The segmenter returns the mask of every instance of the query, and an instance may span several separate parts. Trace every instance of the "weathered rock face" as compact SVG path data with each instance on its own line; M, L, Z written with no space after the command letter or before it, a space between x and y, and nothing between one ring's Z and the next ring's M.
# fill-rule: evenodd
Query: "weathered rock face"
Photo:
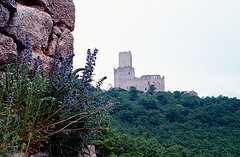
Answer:
M62 58L66 58L68 55L73 53L73 36L71 32L74 30L75 18L75 7L72 0L0 0L0 62L0 66L10 63L15 56L20 59L23 55L24 51L25 39L25 35L28 34L32 40L33 51L33 58L40 56L44 63L45 69L49 70L53 60L56 51L59 50Z
M50 35L52 28L53 24L52 19L50 15L37 9L29 7L24 6L20 4L17 4L17 12L14 13L11 19L8 23L4 29L7 33L14 37L22 46L25 44L25 35L28 34L32 41L32 46L35 48L39 48L45 50L46 50L48 43L48 39Z
M17 55L17 47L12 38L10 38L0 33L0 66L2 66L6 64L11 63L13 58L15 57L16 59Z
M73 3L72 0L32 0L35 2L39 4L45 8L49 14L51 14L54 20L56 20L53 22L59 22L60 19L72 32L74 30L75 12L75 8Z
M73 51L73 46L71 42L72 40L73 42L73 36L70 31L70 29L69 31L66 27L63 32L59 38L58 40L57 49L61 52L61 56L64 58L65 58L70 54L69 52Z
M66 58L73 50L73 46L72 42L73 40L73 36L69 29L65 28L60 28L56 26L53 29L53 34L51 36L51 40L48 48L47 55L52 56L58 49L61 53L61 57L63 58Z
M4 27L9 19L10 13L10 11L1 4L0 5L0 27Z

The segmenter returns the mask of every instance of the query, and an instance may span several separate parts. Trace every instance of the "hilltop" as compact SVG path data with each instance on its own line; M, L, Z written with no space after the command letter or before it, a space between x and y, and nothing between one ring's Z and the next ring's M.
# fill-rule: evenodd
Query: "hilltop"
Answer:
M101 154L98 156L106 156L112 154L119 156L204 156L240 156L240 130L240 100L236 98L229 98L225 96L200 98L196 96L177 91L173 92L159 92L149 91L145 93L138 91L134 86L129 91L112 89L108 91L104 94L107 99L112 99L115 101L120 103L111 111L111 119L113 126L111 131L105 132L105 136L102 136L102 142L98 142Z

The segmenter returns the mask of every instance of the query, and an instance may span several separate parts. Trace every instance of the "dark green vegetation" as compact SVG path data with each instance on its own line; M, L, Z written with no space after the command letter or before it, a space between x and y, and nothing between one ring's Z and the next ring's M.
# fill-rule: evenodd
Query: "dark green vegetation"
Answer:
M141 156L145 157L160 156L177 156L181 157L188 156L214 156L229 157L240 156L240 100L235 98L230 98L222 96L201 98L176 91L172 93L170 92L161 92L155 93L151 91L144 93L137 91L135 87L131 87L130 91L112 89L105 93L105 97L108 99L112 99L120 104L115 106L111 114L112 118L113 128L111 131L104 132L100 140L94 141L94 144L97 145L100 152L99 156Z
M32 50L30 37L26 36L26 48L24 57L20 63L16 60L11 64L7 65L4 73L0 73L0 157L12 156L15 153L25 153L25 156L41 151L49 151L53 157L69 156L77 152L82 153L81 148L88 144L91 140L95 139L95 135L102 129L107 129L109 125L107 116L108 110L113 104L104 100L100 95L102 92L99 88L105 78L101 79L97 84L97 88L92 85L92 78L96 57L98 51L96 48L93 53L88 49L87 56L87 62L84 68L77 69L73 71L72 63L73 55L70 55L66 58L62 58L60 52L56 52L55 60L50 71L47 74L43 69L43 62L40 58L32 59Z

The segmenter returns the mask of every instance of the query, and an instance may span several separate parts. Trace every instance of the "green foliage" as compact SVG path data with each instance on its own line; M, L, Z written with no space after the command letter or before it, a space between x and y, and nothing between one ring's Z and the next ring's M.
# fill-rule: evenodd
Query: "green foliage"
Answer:
M147 92L148 94L153 95L155 91L156 87L154 85L150 85L149 88L149 90Z
M149 93L143 93L132 87L129 92L127 91L112 89L103 94L107 97L113 98L121 104L115 106L111 112L112 122L115 126L113 130L111 130L102 138L103 144L97 144L100 152L107 156L114 154L117 156L178 156L180 157L185 156L189 157L192 156L240 156L239 151L240 153L240 100L235 98L231 98L220 96L216 98L212 97L201 98L192 95L186 94L176 91L172 93L170 92L160 92L151 94ZM150 152L146 148L142 149L145 142ZM104 154L103 152L108 152L108 154ZM155 149L150 146L153 145Z
M135 138L128 134L119 134L116 129L113 129L113 130L105 132L105 136L100 137L99 140L94 141L91 143L97 146L98 153L97 156L101 157L112 156L139 156L146 157L159 156L160 154L161 146L155 138L147 140L143 137L139 137Z
M139 92L140 93L136 88L137 87L131 86L129 91L130 97L130 101L134 101L137 100L138 96Z
M93 53L89 49L88 51L86 67L72 71L72 63L73 55L69 55L66 59L62 59L59 52L56 52L55 61L49 73L44 73L42 61L40 58L32 60L32 52L31 41L27 35L26 40L26 47L24 57L20 65L16 59L12 64L7 66L5 73L1 73L0 88L0 144L0 156L9 156L16 152L24 152L26 155L35 153L39 151L49 150L52 156L69 156L69 153L80 152L82 147L88 144L91 140L95 139L97 134L103 129L108 129L109 125L108 120L108 109L114 104L110 101L107 101L99 95L103 93L99 87L106 78L101 79L97 84L97 89L92 84L92 77L94 69L96 57L98 51L96 48ZM82 72L80 76L77 73Z

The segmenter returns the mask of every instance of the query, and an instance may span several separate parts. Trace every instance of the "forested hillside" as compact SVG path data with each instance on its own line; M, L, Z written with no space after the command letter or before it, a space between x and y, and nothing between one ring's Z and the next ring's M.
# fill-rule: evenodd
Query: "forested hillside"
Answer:
M229 98L224 96L199 98L199 97L186 94L176 91L172 93L170 92L154 92L154 88L152 88L146 93L138 91L135 87L131 87L130 91L112 89L104 93L105 98L120 103L112 110L110 118L113 126L109 131L103 133L102 140L93 141L94 145L98 145L99 156L181 156L227 156L229 157L240 156L240 100L236 98Z

